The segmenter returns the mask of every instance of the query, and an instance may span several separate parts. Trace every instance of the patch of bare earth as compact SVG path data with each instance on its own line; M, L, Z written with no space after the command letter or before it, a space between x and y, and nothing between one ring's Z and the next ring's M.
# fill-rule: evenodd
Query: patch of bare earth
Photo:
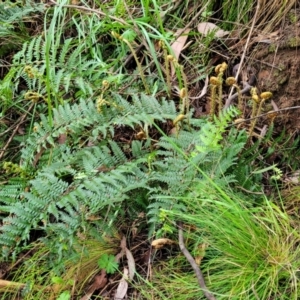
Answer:
M257 80L256 85L260 92L269 91L273 92L273 100L279 109L300 106L300 21L293 23L287 22L285 26L276 31L272 38L264 40L266 42L259 43L252 53L252 63L257 71ZM277 119L276 124L282 128L285 127L289 133L300 133L300 109L297 108L284 111ZM300 20L300 11L298 11L297 19Z

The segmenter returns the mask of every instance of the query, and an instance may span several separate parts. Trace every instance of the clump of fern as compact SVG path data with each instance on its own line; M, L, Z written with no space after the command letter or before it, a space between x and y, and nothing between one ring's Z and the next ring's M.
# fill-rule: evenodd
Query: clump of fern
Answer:
M16 245L21 245L30 240L31 229L35 229L40 231L44 242L51 245L61 256L65 253L72 250L78 233L87 231L96 234L96 227L108 230L107 224L113 224L123 210L117 207L142 189L147 186L148 175L146 166L147 162L146 152L142 150L143 143L135 141L134 160L128 159L120 144L111 141L118 126L138 127L149 126L156 120L172 119L177 114L174 103L164 101L158 102L155 98L148 96L135 97L131 103L116 94L113 99L115 104L99 112L95 104L89 101L82 101L78 104L70 105L66 103L53 110L53 126L49 126L49 119L42 115L41 122L35 125L35 130L29 137L22 151L21 163L24 168L30 169L38 168L27 182L25 191L18 189L14 195L10 185L5 186L1 193L3 194L2 209L11 213L5 218L0 241L4 252L8 253L13 249L18 252ZM89 136L89 141L94 143L94 147L80 146L83 136ZM103 217L96 221L90 221L95 214ZM62 134L66 136L65 142L61 143L59 138ZM19 195L23 201L16 200ZM101 135L102 142L98 142Z
M174 137L163 136L158 143L159 149L156 153L157 157L153 165L151 180L160 183L158 187L154 187L151 197L154 201L150 204L148 213L151 217L150 222L156 224L161 222L160 211L165 210L180 211L185 210L185 207L179 199L184 196L189 192L193 190L194 185L199 181L204 182L209 178L215 182L220 188L227 186L231 183L239 181L236 177L228 171L237 162L238 156L246 142L247 138L246 133L242 131L240 132L233 128L225 134L227 127L237 113L236 109L233 107L221 114L220 118L215 117L213 122L205 120L191 120L191 123L196 124L201 128L199 130L185 131L181 131L178 136ZM162 228L162 234L166 228Z
M64 104L53 110L52 127L42 114L40 123L35 125L35 130L28 139L22 151L21 161L24 168L39 167L27 181L26 188L18 195L11 192L11 188L8 184L2 191L3 199L2 206L4 211L9 211L10 215L4 218L0 240L4 254L8 254L12 251L18 252L31 238L32 228L39 231L41 240L62 257L74 251L78 234L83 235L87 233L92 236L99 234L99 230L104 234L114 223L122 213L122 205L132 199L138 198L142 190L148 190L148 196L152 203L148 208L152 225L159 223L159 209L177 205L182 206L176 199L188 192L194 183L204 178L195 166L200 167L222 187L235 179L231 176L224 176L227 170L234 162L243 144L243 134L237 134L233 131L229 132L228 147L222 141L226 128L235 114L235 110L231 109L213 122L191 119L190 124L196 128L190 131L182 130L177 137L162 136L155 146L155 157L149 161L153 151L150 147L143 150L143 142L134 141L134 158L129 159L121 145L111 140L118 126L138 127L153 126L155 121L164 121L175 118L177 113L174 102L158 101L153 97L144 95L134 97L130 103L118 95L112 95L111 105L104 108L99 112L96 105L88 101L81 100L79 104ZM94 146L80 146L83 135L87 136ZM171 196L174 200L163 201L163 196ZM62 135L66 136L63 144L60 139ZM19 195L23 201L16 201ZM202 126L200 132L196 129Z

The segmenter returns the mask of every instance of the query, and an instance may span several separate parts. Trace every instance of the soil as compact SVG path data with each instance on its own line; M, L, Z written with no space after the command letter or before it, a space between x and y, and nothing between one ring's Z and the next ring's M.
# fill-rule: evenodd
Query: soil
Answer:
M300 11L297 11L296 22L287 21L284 27L277 31L276 37L268 40L268 43L259 43L254 50L251 57L253 66L257 70L256 77L257 75L256 86L260 92L269 91L273 93L273 101L279 109L291 107L300 106L300 20ZM285 127L289 133L300 133L300 108L287 110L277 118L275 124L279 125L281 128Z

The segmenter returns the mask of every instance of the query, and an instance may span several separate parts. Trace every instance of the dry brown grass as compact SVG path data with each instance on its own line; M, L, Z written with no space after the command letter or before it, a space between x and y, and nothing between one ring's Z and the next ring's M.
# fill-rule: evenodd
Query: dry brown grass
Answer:
M291 9L295 8L300 4L300 0L276 0L272 1L268 0L259 0L261 3L261 8L258 15L258 19L256 28L262 32L267 33L273 32L278 26L282 25L288 13Z

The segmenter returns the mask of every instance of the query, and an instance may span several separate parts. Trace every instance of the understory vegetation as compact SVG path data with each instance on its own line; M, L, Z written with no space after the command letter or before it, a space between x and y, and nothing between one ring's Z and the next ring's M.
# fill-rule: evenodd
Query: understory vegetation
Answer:
M300 141L299 128L293 131L281 125L287 110L276 110L269 104L273 96L270 90L258 90L254 83L235 72L233 66L247 62L247 37L261 33L269 34L298 8L298 1L265 1L244 0L166 1L162 0L122 1L28 1L0 1L0 75L0 153L1 263L0 296L4 299L183 299L300 299L299 198ZM244 41L238 49L231 45Z

